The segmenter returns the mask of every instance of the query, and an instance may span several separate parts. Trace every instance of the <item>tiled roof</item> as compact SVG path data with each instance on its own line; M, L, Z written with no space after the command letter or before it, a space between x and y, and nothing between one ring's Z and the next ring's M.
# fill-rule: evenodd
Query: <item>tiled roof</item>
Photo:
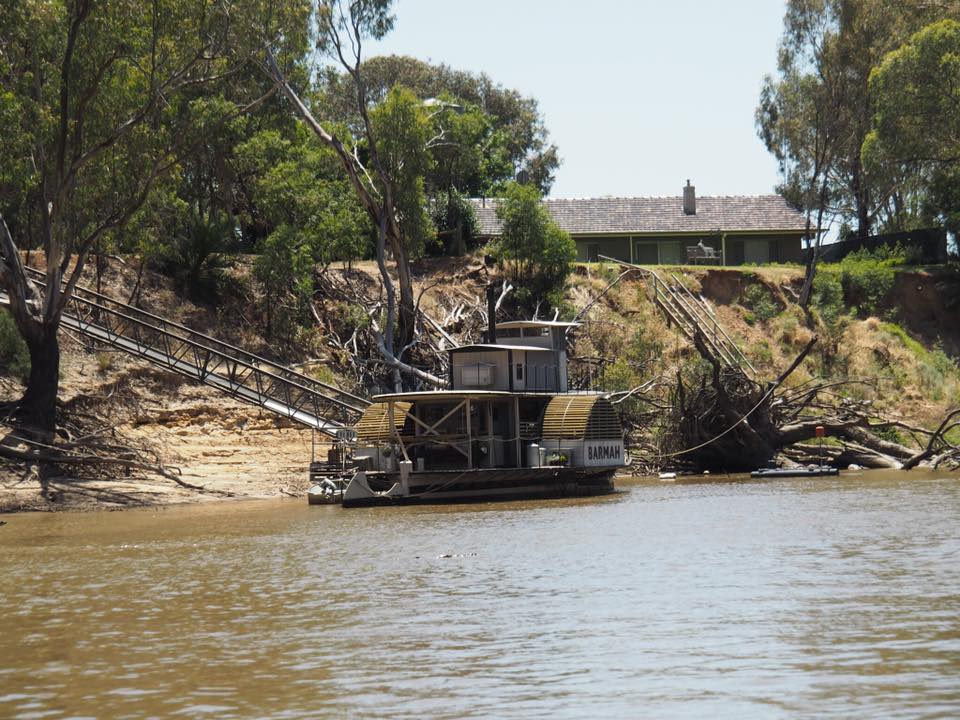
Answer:
M757 196L706 196L696 198L696 215L684 215L681 197L594 198L572 199L546 199L544 205L561 228L574 235L631 233L684 232L699 233L721 231L804 231L806 221L804 215L793 208L779 195ZM499 235L501 224L496 215L496 199L473 199L481 236Z

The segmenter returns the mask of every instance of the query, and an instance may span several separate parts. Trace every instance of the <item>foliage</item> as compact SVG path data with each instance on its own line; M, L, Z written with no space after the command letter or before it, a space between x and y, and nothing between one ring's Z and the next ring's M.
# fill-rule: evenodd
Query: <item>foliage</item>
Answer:
M752 355L756 363L762 366L770 367L773 363L773 352L770 343L765 339L761 339L751 347Z
M224 215L205 217L191 212L181 229L164 245L158 249L155 262L161 271L173 277L178 287L186 292L194 300L215 300L217 286L223 272L231 263L225 252L230 245L233 228L231 221Z
M312 271L314 266L311 250L297 229L289 225L282 225L262 242L254 266L254 277L262 285L266 334L267 338L280 337L291 343L298 327L306 323L309 316L309 304L313 289Z
M840 278L840 274L831 266L825 266L817 275L814 281L813 292L813 304L818 310L821 320L828 326L835 326L843 321L847 311L844 296L843 285Z
M862 248L848 255L837 265L847 304L858 308L861 315L880 315L889 312L886 301L894 285L897 267L906 263L906 254L898 244L893 249L882 246L872 251L866 248Z
M875 109L873 128L864 141L862 151L867 166L882 171L899 166L909 167L925 182L926 190L919 213L921 223L926 224L938 221L955 233L960 227L960 198L956 189L960 164L960 22L948 18L932 23L915 34L899 48L889 53L870 74L869 86Z
M432 205L432 221L437 228L439 237L447 236L451 240L447 243L449 255L459 255L464 253L476 235L479 227L475 208L471 202L452 186L447 193L437 196Z
M880 65L886 54L897 49L914 32L945 15L957 15L960 9L955 3L892 3L881 0L788 0L780 46L777 78L766 77L756 117L760 136L779 162L783 181L780 190L795 204L810 212L818 208L856 226L858 236L866 236L876 227L887 230L906 229L912 222L928 188L910 165L865 163L861 151L871 127L876 86L867 82L873 70ZM945 75L937 84L950 84Z
M291 24L280 41L286 49L304 50L309 27L290 22L303 17L304 0L254 0L241 4L212 4L202 0L171 0L146 4L133 0L102 2L76 0L72 2L15 2L0 14L0 118L4 125L4 145L0 165L0 220L9 219L10 237L4 227L0 279L10 297L10 309L35 361L25 393L18 406L19 418L49 431L55 428L59 357L57 331L64 308L91 252L119 247L125 227L138 216L142 225L152 217L142 211L156 188L203 165L188 161L201 139L242 112L242 106L261 96L262 83L241 83L250 54L260 51L259 34L249 30L278 22ZM28 304L21 271L11 258L18 246L43 249L48 278L41 302ZM197 114L206 94L226 93L230 102L204 106L211 112ZM198 137L195 127L198 117L206 130ZM213 217L206 208L196 214Z
M751 309L754 318L766 322L774 318L780 313L781 309L769 290L763 283L751 283L746 288L741 297L741 304Z
M267 236L275 232L294 232L300 235L299 242L307 247L314 261L325 266L336 260L349 260L369 253L372 228L348 182L342 176L342 170L332 151L313 142L305 129L299 127L290 139L273 130L261 131L243 142L236 149L238 167L249 177L250 195Z
M398 85L408 87L419 99L439 101L432 116L438 131L443 130L444 142L434 147L435 168L425 180L430 195L440 195L450 186L469 196L499 196L511 179L523 173L544 195L548 193L560 162L556 146L549 142L549 135L535 100L495 83L488 76L455 70L443 64L435 65L407 56L384 56L367 59L361 67L371 101L377 103L386 98L391 88ZM334 120L358 125L354 88L348 73L327 71L320 79L320 90Z
M30 372L30 363L29 352L14 323L13 319L6 310L0 309L0 373L17 378L25 382Z
M824 266L816 275L813 282L812 297L812 305L816 310L820 320L820 338L816 351L820 358L823 372L827 375L844 370L839 366L842 361L840 348L849 320L840 273L833 266Z
M939 342L931 350L909 335L903 327L895 323L886 322L881 324L882 330L895 339L915 357L919 386L933 401L941 401L945 396L947 389L951 387L956 391L960 373L957 363L946 354Z
M502 235L491 247L491 252L516 287L517 301L523 306L530 306L545 301L554 306L561 305L565 282L576 256L575 244L570 235L558 227L542 204L539 192L532 186L513 183L508 185L503 199L498 203L496 213L502 224Z
M386 99L370 113L373 132L378 139L379 159L391 179L404 242L410 254L415 257L422 254L427 244L436 237L436 230L428 213L424 179L434 163L428 148L432 135L430 119L422 102L407 88L395 85L388 93Z

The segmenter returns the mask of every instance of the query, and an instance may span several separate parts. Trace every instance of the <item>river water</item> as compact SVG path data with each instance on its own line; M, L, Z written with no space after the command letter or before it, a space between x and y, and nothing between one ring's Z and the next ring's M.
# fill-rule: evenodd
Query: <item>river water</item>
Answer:
M307 506L304 500L242 502L116 513L12 515L0 529L0 718L276 717L493 718L694 717L960 717L960 478L939 474L874 472L811 480L620 481L617 495L586 500L354 510Z

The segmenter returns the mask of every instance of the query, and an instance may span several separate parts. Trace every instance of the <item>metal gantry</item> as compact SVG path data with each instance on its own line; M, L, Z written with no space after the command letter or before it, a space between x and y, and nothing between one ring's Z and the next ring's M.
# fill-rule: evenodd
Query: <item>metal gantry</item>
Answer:
M358 419L370 401L162 317L155 315L77 285L62 317L61 325L89 338L145 359L157 366L200 382L239 400L262 408L332 436L339 430L349 427ZM25 268L35 283L45 284L45 274L32 268Z

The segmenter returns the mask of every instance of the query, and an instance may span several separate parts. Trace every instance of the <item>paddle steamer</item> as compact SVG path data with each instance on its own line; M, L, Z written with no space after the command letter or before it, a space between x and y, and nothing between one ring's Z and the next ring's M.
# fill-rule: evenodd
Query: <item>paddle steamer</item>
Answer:
M617 413L603 393L569 390L566 338L574 323L534 320L491 323L483 343L449 349L449 390L394 393L375 396L356 426L352 441L355 472L336 494L345 507L383 504L453 502L522 498L597 495L614 491L613 477L625 460L622 428Z

